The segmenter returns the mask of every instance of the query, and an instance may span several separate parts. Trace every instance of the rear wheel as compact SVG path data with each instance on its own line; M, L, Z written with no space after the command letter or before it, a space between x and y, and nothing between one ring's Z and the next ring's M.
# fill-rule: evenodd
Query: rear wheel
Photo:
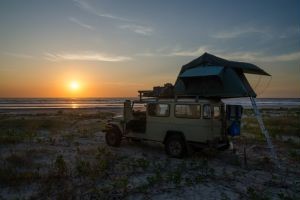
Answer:
M231 143L227 142L223 144L219 146L218 145L218 150L223 151L228 150L230 148L230 144Z
M105 136L106 142L109 146L113 146L116 147L120 146L122 137L121 134L121 133L117 128L113 128L109 130L108 130Z
M183 158L187 153L187 148L184 140L181 136L177 135L173 135L168 137L165 143L165 149L166 153L172 157L179 158Z

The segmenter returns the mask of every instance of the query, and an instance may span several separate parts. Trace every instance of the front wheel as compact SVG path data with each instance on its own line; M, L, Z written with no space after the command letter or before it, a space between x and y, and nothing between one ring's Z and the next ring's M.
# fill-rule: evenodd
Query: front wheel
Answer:
M174 136L169 136L165 144L165 149L166 153L172 157L179 158L183 158L187 153L187 148L185 142L182 137L181 137L177 135L172 135Z
M122 137L120 131L115 128L111 129L107 132L105 136L106 142L109 146L113 146L116 147L120 146Z

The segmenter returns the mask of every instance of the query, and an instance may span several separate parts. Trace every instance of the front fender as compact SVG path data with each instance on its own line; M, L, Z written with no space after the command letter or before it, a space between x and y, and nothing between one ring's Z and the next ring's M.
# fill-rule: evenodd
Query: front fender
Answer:
M123 125L117 123L109 122L111 123L107 123L105 127L102 131L106 133L114 129L116 129L121 133L123 134Z

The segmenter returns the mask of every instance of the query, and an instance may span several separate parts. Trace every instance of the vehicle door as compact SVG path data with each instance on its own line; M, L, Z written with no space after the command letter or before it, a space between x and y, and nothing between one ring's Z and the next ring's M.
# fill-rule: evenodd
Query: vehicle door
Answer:
M164 137L167 130L169 130L171 122L170 119L170 104L164 103L149 103L147 106L147 118L146 131L146 135L147 139L159 141L162 141Z
M216 104L214 105L212 105L212 133L213 137L220 137L222 134L222 114L221 109L222 109L220 105Z
M203 105L202 120L202 127L203 131L201 132L205 133L206 139L207 140L211 140L213 137L213 112L212 110L213 108L211 104L205 104Z

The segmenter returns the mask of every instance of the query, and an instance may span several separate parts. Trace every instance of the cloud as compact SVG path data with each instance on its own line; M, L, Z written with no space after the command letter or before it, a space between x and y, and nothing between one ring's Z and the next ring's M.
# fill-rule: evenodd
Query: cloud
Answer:
M286 54L275 56L274 59L276 61L296 61L296 60L300 61L300 52L295 52L293 53Z
M227 31L222 31L212 35L213 38L220 39L230 39L240 37L241 35L257 33L260 34L270 37L270 35L266 30L250 27L246 27L248 28L237 28Z
M166 47L160 48L152 52L149 51L147 52L135 54L137 56L151 57L158 56L164 56L168 57L173 56L192 57L198 56L203 54L203 53L211 51L209 50L211 49L207 46L202 46L196 49L184 50L177 45L176 46L172 48Z
M103 82L105 83L101 83L107 85L122 86L136 87L137 86L143 86L143 84L132 82L133 83L129 82L125 82L127 83L121 82Z
M73 17L69 17L68 19L72 22L84 28L91 30L95 29L94 28L93 26L86 24Z
M298 61L296 60L300 61L300 52L294 52L285 54L277 55L267 55L262 52L237 52L233 53L220 53L220 56L222 56L228 59L235 60L240 60L248 62L281 62Z
M291 26L281 31L283 32L279 35L280 40L281 39L283 39L291 37L297 37L298 39L300 31L300 26L298 25L294 25L296 26Z
M145 35L152 35L153 31L152 27L140 25L139 24L136 20L129 19L111 14L109 13L105 13L98 10L97 10L92 6L85 0L74 0L74 1L79 8L91 14L96 15L96 16L105 18L120 21L130 23L136 23L134 24L126 24L119 26L119 28L124 29L126 29L138 34ZM81 24L80 23L80 22L76 21L75 23ZM87 26L86 25L81 23L83 25Z
M134 55L138 56L151 57L156 56L160 56L156 53L146 52L148 53L138 53Z
M133 59L131 57L123 56L116 56L108 55L100 53L92 52L87 52L83 53L60 53L56 54L50 53L45 53L44 55L46 60L55 61L69 60L84 61L96 61L115 62L128 61Z
M17 58L26 59L33 59L34 57L34 56L26 54L20 53L5 52L4 55L5 55Z
M193 50L181 50L178 48L173 49L172 51L166 52L157 52L157 51L153 53L149 52L136 54L136 56L143 56L147 57L154 56L172 56L193 57L198 57L202 55L203 53L207 52L224 58L229 60L233 60L249 62L283 62L296 61L300 61L300 51L293 52L284 54L274 55L267 55L266 53L258 51L254 52L250 51L234 52L230 52L219 49L216 49L210 46L201 46Z
M210 51L208 47L206 46L202 46L194 50L181 50L181 51L179 50L172 52L166 55L171 56L184 56L189 57L189 56L193 57L201 55L206 52Z
M131 24L127 24L125 25L121 25L120 28L123 29L129 30L134 32L138 34L145 35L151 35L153 33L153 29L151 27L136 25Z
M86 1L82 0L74 0L74 1L78 7L85 11L97 16L111 19L116 20L130 22L134 21L132 20L130 20L126 18L121 17L106 13L101 12L97 10L93 7Z

